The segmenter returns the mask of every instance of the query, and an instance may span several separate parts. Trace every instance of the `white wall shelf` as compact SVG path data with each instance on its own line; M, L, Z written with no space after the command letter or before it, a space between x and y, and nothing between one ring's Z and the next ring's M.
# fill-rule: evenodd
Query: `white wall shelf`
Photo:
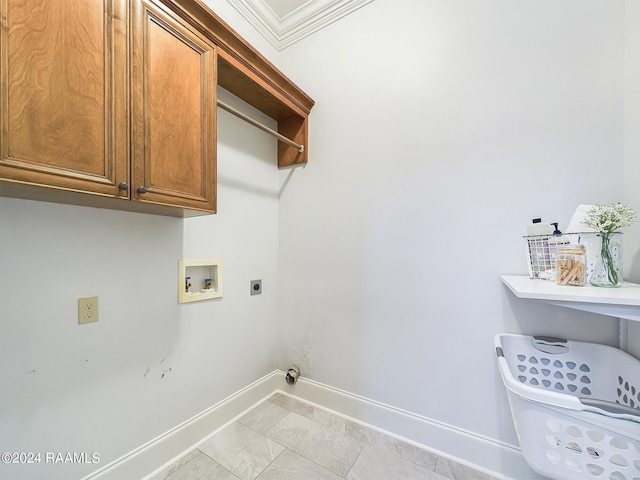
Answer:
M178 290L178 303L185 303L223 297L222 280L222 260L218 259L191 259L187 260L179 259ZM209 280L209 288L206 288L205 280ZM187 286L187 280L190 285L191 286Z
M579 287L571 286L561 286L552 281L532 279L525 275L501 275L501 279L517 298L540 300L550 304L599 314L627 320L640 321L640 285L626 282L619 288L608 288L588 286Z

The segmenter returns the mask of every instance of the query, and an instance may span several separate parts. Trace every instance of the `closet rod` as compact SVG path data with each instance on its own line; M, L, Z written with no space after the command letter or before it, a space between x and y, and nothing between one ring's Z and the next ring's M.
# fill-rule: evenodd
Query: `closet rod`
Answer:
M296 148L300 152L304 152L304 146L297 143L284 136L270 128L262 124L250 117L221 101L217 99L217 105L221 108L234 115L251 124L269 134L276 137L281 141L287 144Z

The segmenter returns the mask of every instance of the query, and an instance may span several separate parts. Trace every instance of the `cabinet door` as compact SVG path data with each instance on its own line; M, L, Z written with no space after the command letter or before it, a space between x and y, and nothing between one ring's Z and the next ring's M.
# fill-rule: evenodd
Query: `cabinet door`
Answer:
M127 182L129 175L127 155L126 78L127 49L126 44L126 0L0 0L0 17L2 21L0 36L0 73L1 87L0 114L2 126L0 130L0 180L127 198L129 193L118 189L119 182Z
M132 16L132 156L133 174L132 195L134 200L215 212L216 188L216 51L213 44L159 3L148 0L134 0Z

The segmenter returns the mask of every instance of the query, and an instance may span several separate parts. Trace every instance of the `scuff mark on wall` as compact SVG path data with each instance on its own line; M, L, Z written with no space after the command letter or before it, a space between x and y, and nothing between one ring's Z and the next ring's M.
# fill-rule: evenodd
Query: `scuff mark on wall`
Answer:
M150 364L147 366L143 375L144 379L148 377L152 371L152 370L157 371L159 369L161 373L159 377L156 377L154 372L153 378L157 378L157 381L164 379L167 374L172 372L172 367L166 367L163 365L167 360L171 353L171 349L159 360L159 364L154 364L153 370Z
M161 368L161 374L160 379L164 379L167 374L172 372L172 367L168 367L170 368ZM150 366L147 366L143 375L144 379L145 378L150 374L152 370Z
M162 364L167 358L171 353L171 350L169 350L165 356L160 360L160 364Z
M305 374L308 376L313 372L310 349L308 345L302 346L293 346L288 349L288 353L287 364L294 364L298 366L298 368L303 369L300 371L309 372Z
M171 372L172 368L171 367L167 368L162 368L164 363L171 353L170 349L165 356L160 360L160 366L162 370L162 373L160 379L164 379L166 374Z

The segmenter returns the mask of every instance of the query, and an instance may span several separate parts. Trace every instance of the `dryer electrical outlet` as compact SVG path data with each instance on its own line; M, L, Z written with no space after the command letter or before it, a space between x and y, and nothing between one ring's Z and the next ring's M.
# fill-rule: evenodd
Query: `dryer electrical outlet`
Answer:
M253 295L260 295L262 292L262 288L261 279L259 280L252 280L250 283L250 294Z

